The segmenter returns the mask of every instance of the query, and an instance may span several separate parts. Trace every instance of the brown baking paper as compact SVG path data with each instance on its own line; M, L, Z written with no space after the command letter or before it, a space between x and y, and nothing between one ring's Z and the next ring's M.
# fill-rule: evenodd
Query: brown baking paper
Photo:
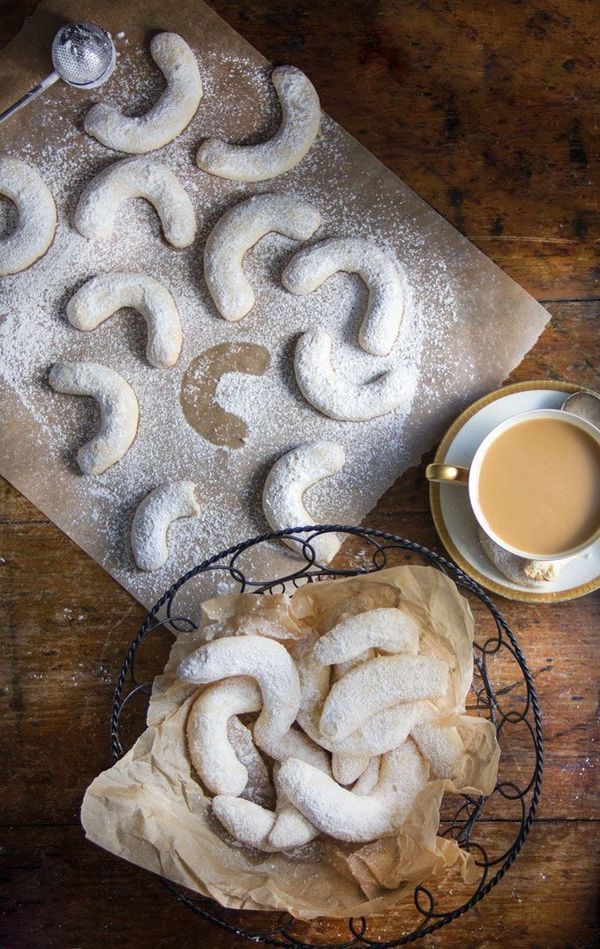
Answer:
M401 566L364 577L310 584L292 595L257 596L245 593L204 603L204 626L196 632L178 636L163 674L156 679L148 713L148 728L121 761L97 777L85 793L81 818L88 838L113 853L234 909L285 910L297 918L332 917L390 914L417 883L452 872L471 883L480 876L469 855L460 849L455 841L437 836L440 804L444 792L490 793L495 785L499 753L492 722L463 715L462 704L472 676L473 618L468 604L451 580L434 568ZM261 629L261 607L265 616L263 631L285 642L332 627L341 615L383 606L400 606L418 622L421 633L420 651L447 659L452 667L449 691L438 707L459 727L465 746L464 786L458 789L449 781L431 780L419 795L399 834L364 845L348 845L323 837L292 853L263 854L237 845L211 816L210 799L204 794L189 762L184 735L186 718L197 688L176 678L177 664L191 651L215 636L251 633Z
M67 19L94 19L117 35L118 66L107 84L85 93L58 83L0 127L0 149L33 164L45 178L56 199L59 216L56 238L48 253L29 270L0 280L0 396L3 408L0 471L141 602L149 606L182 574L209 555L267 530L260 495L269 468L278 457L303 442L326 438L343 446L347 460L341 472L310 489L305 502L317 523L359 523L405 468L416 463L463 406L500 384L538 337L550 314L324 113L320 134L305 159L288 173L258 184L224 181L200 171L193 160L199 143L211 134L234 141L262 139L274 130L280 117L265 59L200 0L126 2L83 0L44 0L18 37L0 52L0 110L51 70L50 41L55 29ZM228 323L217 314L201 275L203 243L217 219L232 205L259 190L298 195L320 209L324 224L314 237L366 236L394 256L405 274L404 332L388 358L364 354L356 340L368 297L357 276L336 274L316 293L298 298L282 289L280 273L297 245L278 236L266 237L246 258L245 267L257 296L254 310L238 323ZM149 38L160 29L179 32L196 52L205 91L198 112L183 134L151 156L172 168L190 194L199 227L195 244L178 252L163 241L155 212L143 201L130 201L119 212L113 240L89 242L72 228L73 211L82 189L99 170L124 157L84 134L83 118L94 101L110 101L136 114L155 101L164 84L149 54ZM132 313L116 315L90 334L73 329L65 318L66 303L80 285L95 274L111 270L148 271L170 289L180 310L185 344L178 365L166 371L150 367L144 357L144 327ZM365 423L339 422L322 415L303 400L292 373L293 350L299 333L319 324L332 336L335 368L356 382L394 367L416 375L415 396L397 411ZM60 359L90 359L111 366L133 386L141 406L137 439L120 462L98 477L82 477L75 462L77 448L97 430L93 401L54 393L45 382L49 365ZM149 574L135 569L128 541L133 512L144 495L163 481L181 479L197 482L203 509L199 518L182 520L170 530L168 564ZM203 402L212 392L215 363L238 371L249 351L255 360L216 391L216 399L240 421L218 444L208 440L215 413ZM246 555L247 572L269 578L292 573L298 564L289 548L277 544ZM224 580L222 589L203 589L202 598L229 591Z

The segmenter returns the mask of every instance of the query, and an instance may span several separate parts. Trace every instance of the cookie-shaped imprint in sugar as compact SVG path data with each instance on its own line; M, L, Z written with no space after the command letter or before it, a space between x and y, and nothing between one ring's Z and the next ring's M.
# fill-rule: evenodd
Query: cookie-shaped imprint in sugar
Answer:
M79 289L67 304L67 317L72 326L82 331L91 331L95 329L121 308L133 308L141 314L147 324L147 341L146 354L149 364L159 368L169 368L176 364L182 347L182 332L178 309L170 292L154 278L146 274L122 272L110 272L95 276Z
M124 456L136 437L139 417L139 410L137 398L132 388L120 374L105 365L87 361L71 362L64 361L53 365L49 375L49 384L57 391L66 394L91 397L97 401L100 412L100 427L98 433L89 441L79 448L77 458L82 474L99 475L117 462Z
M464 745L456 726L425 722L412 729L411 736L417 744L422 754L429 762L432 773L436 778L455 780L459 780L464 761Z
M74 216L74 226L86 239L103 240L110 238L114 229L117 213L122 202L132 198L144 198L154 206L160 218L165 239L173 246L180 249L188 246L193 242L196 232L196 222L193 206L189 197L176 175L166 166L151 158L138 158L116 161L93 178L84 189L79 199Z
M230 209L218 221L207 238L204 253L204 272L207 286L219 312L227 321L238 321L254 307L255 295L243 271L243 257L267 233L274 232L295 240L307 240L321 226L321 215L315 208L296 197L282 194L261 194L253 196Z
M485 553L491 562L507 579L519 585L540 589L546 584L556 579L563 567L574 558L570 557L555 561L529 560L525 559L505 550L488 536L482 528L478 527L478 535L480 543Z
M252 635L241 635L215 640L208 643L193 652L181 662L178 668L178 676L184 680L197 684L204 684L234 676L249 676L255 679L262 691L263 707L253 729L256 744L274 758L281 741L288 732L297 715L300 701L300 684L295 664L284 646L274 640Z
M247 677L234 677L215 682L205 688L194 702L189 713L186 726L187 747L193 765L202 782L209 791L215 794L240 796L246 786L248 779L248 770L239 760L229 739L228 724L233 716L260 711L262 707L262 694L255 680Z
M282 789L300 812L324 833L337 839L355 843L371 841L396 832L405 820L418 794L427 783L430 769L413 741L409 739L404 744L385 755L381 764L379 780L370 794L357 794L342 787L331 778L299 759L290 759L281 766L278 780Z
M51 192L38 172L24 161L5 155L0 155L0 194L10 200L17 208L18 218L16 228L10 233L0 236L0 276L6 276L20 272L28 268L47 252L54 238L57 221L56 206Z
M244 446L248 436L248 426L243 419L219 406L217 388L223 376L233 373L258 376L264 375L270 364L270 354L265 347L250 343L232 343L224 342L202 353L192 360L182 379L180 393L180 401L185 418L196 432L212 444L236 449Z
M333 685L325 701L320 721L320 731L327 738L340 742L362 726L374 715L397 704L435 698L444 695L448 686L449 666L444 660L426 656L394 655L374 658L354 668Z
M295 348L294 365L296 381L305 399L321 413L335 420L359 422L368 421L393 411L408 402L414 389L414 380L410 379L404 369L390 369L369 382L358 384L347 380L334 370L331 361L332 340L328 333L320 327L314 327L300 336Z
M419 645L419 631L414 621L399 608L379 608L348 617L334 627L319 639L314 648L314 659L322 664L331 665L345 662L355 659L368 649L373 648L389 653L403 653L417 655Z
M168 533L172 523L179 518L198 516L203 508L198 501L195 483L184 480L175 482L161 484L149 492L138 505L134 515L130 533L131 547L136 565L140 570L149 571L159 570L167 563L169 555L168 542Z
M314 484L337 473L345 464L345 453L342 446L333 442L320 441L300 446L278 459L269 472L263 490L263 509L267 521L274 531L296 526L305 526L316 523L304 505L304 493ZM315 536L309 540L317 562L321 564L328 564L339 550L341 542L338 535L330 533ZM284 537L282 541L292 548L297 554L302 554L302 547L298 542Z
M279 99L282 116L280 127L272 137L261 143L253 145L230 144L218 139L209 139L200 146L197 155L197 164L202 170L223 178L247 181L262 181L282 174L297 165L309 151L318 133L321 116L319 97L313 85L303 72L293 66L279 66L272 71L271 79Z
M399 334L403 314L404 304L401 276L395 261L369 240L361 238L330 238L296 252L282 273L282 283L287 290L295 294L304 295L312 293L334 274L341 271L359 275L369 290L367 310L359 332L359 343L364 350L374 355L383 356L389 354Z
M183 38L175 33L164 32L156 35L151 40L150 53L154 61L164 75L167 85L157 102L146 112L139 116L126 116L115 106L105 103L99 103L93 106L85 117L84 128L87 133L109 148L132 154L144 153L161 147L171 141L185 129L195 114L203 94L202 84L195 55Z

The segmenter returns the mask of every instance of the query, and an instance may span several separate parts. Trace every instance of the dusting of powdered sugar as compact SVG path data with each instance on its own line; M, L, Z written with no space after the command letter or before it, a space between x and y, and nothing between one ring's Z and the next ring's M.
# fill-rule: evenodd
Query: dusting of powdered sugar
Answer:
M347 457L343 470L308 489L305 500L316 522L358 523L401 471L418 458L437 432L436 402L470 396L478 378L477 344L469 338L469 320L479 304L469 278L470 244L457 255L454 230L446 227L433 245L429 237L438 217L387 172L326 115L311 149L301 163L279 178L254 184L221 179L199 171L193 160L200 141L211 136L237 142L263 140L279 127L280 112L267 68L251 57L228 52L226 33L218 47L196 50L205 94L191 123L179 137L151 155L175 174L191 199L199 229L194 245L178 251L164 242L156 212L143 200L130 200L119 208L112 238L100 241L86 240L72 225L77 200L90 179L124 156L105 148L82 131L83 108L68 89L57 88L45 102L29 106L46 137L42 146L15 139L9 152L31 163L48 183L60 213L53 247L33 268L0 282L0 378L33 422L24 429L33 474L16 483L141 601L150 604L168 585L203 558L268 528L260 505L264 481L275 460L300 444L321 439L341 444ZM203 278L202 250L208 234L222 214L244 198L263 192L285 193L318 209L324 222L310 241L346 235L368 239L397 261L403 282L404 312L401 339L385 358L363 352L357 339L367 302L367 291L359 276L338 272L307 297L291 295L281 285L281 272L300 244L278 234L268 234L244 257L244 270L257 299L253 310L238 323L228 323L218 314ZM176 367L154 368L144 359L145 329L139 318L125 310L89 334L68 324L64 309L75 291L93 276L108 271L149 273L170 291L180 312L184 345ZM78 448L98 429L97 411L92 400L54 394L47 383L47 368L56 361L84 359L106 364L124 377L138 396L140 416L137 438L123 459L100 476L81 478L73 462ZM392 368L418 380L412 395L396 410L366 423L342 422L326 417L306 403L294 378L293 353L298 337L318 324L332 337L334 371L354 384L368 381ZM242 341L264 346L271 352L271 367L261 378L227 373L216 388L216 400L247 422L248 435L242 448L230 449L209 444L186 422L179 400L182 379L193 357L220 343ZM136 569L128 543L133 514L142 498L160 482L194 481L205 506L199 517L182 519L170 539L168 564L150 575ZM165 84L145 51L128 43L102 95L129 114L140 114L156 100ZM298 562L280 544L273 544L268 555L244 564L256 579L288 573ZM460 347L462 382L456 383L456 333L469 343ZM217 574L211 577L211 591L226 592L231 583ZM486 291L493 291L494 269Z

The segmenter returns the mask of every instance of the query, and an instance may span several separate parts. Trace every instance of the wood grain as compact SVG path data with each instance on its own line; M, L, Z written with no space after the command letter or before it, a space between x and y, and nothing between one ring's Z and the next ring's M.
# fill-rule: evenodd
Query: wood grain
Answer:
M548 301L553 320L510 379L558 378L599 389L600 346L597 251L599 215L598 130L593 121L599 79L593 56L597 14L593 5L576 0L504 0L489 7L464 0L333 0L328 5L315 0L212 0L216 10L271 59L303 67L318 86L325 109L537 298ZM209 926L178 905L153 877L87 844L79 827L78 810L85 785L109 760L107 721L116 673L144 610L32 505L4 482L0 486L0 704L6 765L2 774L0 834L6 855L6 900L0 912L0 944L12 947L122 946L233 947L249 945ZM531 836L511 872L474 911L422 943L429 947L589 947L598 945L600 722L599 595L551 607L498 601L520 639L536 680L544 715L546 766L542 802ZM440 551L429 513L421 466L404 474L382 499L365 523L410 537ZM0 44L7 41L37 4L0 0ZM339 939L337 924L314 923L303 928L303 938ZM372 930L380 939L391 938L395 930L383 919ZM512 828L500 821L488 831L499 838ZM152 660L167 649L167 637L155 644Z

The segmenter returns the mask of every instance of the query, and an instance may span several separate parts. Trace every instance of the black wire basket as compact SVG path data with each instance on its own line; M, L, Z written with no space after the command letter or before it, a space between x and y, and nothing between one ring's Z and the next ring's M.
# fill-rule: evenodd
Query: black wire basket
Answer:
M466 595L475 614L474 679L467 701L467 711L493 720L502 750L496 787L489 797L445 796L438 834L455 839L463 850L471 853L480 876L474 885L440 883L437 890L432 883L417 885L401 915L387 918L382 932L381 917L324 921L322 926L311 924L311 939L318 929L319 942L304 941L309 924L284 913L239 912L222 908L217 903L163 880L164 885L191 911L232 934L259 944L300 949L345 949L365 947L387 949L408 944L447 925L479 903L505 875L519 853L531 827L540 796L543 766L543 744L539 704L532 676L513 632L482 588L453 563L418 543L374 529L328 525L295 528L261 535L215 555L187 572L161 597L147 615L127 653L115 689L111 720L112 761L116 762L124 753L121 738L123 711L135 696L150 696L151 680L139 682L134 669L139 648L154 632L165 629L178 635L197 629L196 623L177 608L186 599L182 595L193 579L213 575L229 577L236 592L279 593L304 584L342 576L356 576L414 560L415 555L449 576ZM301 563L291 574L266 581L249 577L244 568L244 554L250 550L256 564L256 549L283 538L296 544ZM352 565L344 570L318 564L312 543L316 536L335 531L345 543L344 551Z

